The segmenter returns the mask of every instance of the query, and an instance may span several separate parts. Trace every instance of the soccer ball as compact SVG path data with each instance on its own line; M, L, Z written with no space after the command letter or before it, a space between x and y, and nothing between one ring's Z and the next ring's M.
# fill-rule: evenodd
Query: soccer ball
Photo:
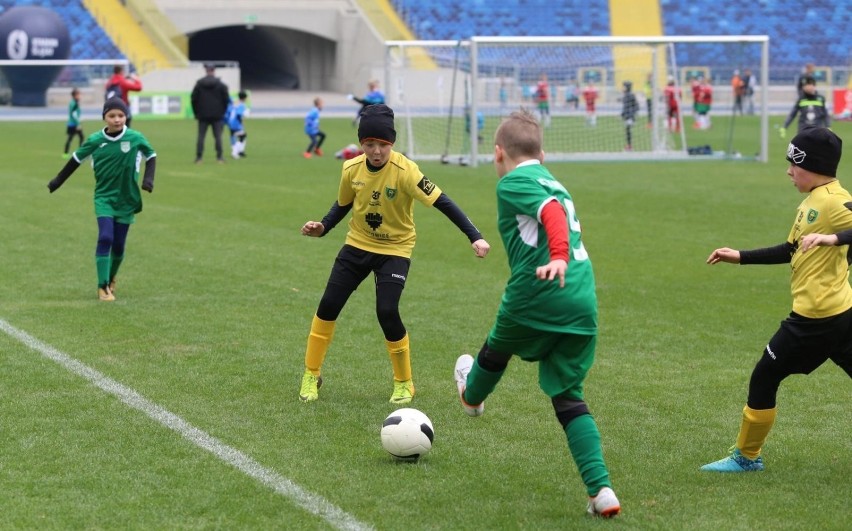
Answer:
M401 408L388 415L382 424L381 439L384 449L394 457L404 460L415 461L430 451L434 438L434 430L431 420L419 410L411 408Z

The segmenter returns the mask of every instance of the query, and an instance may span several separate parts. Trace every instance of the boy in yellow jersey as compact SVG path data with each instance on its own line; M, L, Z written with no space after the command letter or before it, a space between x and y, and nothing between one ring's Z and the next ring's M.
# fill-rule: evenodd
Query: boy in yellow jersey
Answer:
M762 264L790 263L791 267L792 311L769 342L751 375L747 403L744 408L738 437L731 455L715 462L702 466L701 470L719 472L743 472L764 470L761 450L776 418L776 395L781 382L790 374L808 374L830 359L852 377L852 290L848 278L848 242L839 246L826 246L834 237L819 238L819 234L832 234L852 229L852 195L840 185L836 175L842 149L842 140L827 128L810 128L799 133L788 145L787 159L790 163L787 173L799 192L809 194L799 206L792 228L786 241L780 245L747 251L739 251L728 248L715 249L707 259L707 263Z
M305 367L300 390L300 400L306 402L318 400L318 390L322 384L321 368L333 336L336 320L351 295L372 271L375 281L377 318L384 334L393 370L394 387L390 402L396 404L410 403L415 392L411 371L409 337L399 313L399 302L407 278L416 237L413 213L414 201L437 208L467 236L477 257L484 258L491 247L457 205L421 172L416 164L392 149L396 136L393 111L383 103L364 107L360 116L358 135L364 154L344 162L337 200L321 222L307 221L301 229L303 236L324 237L351 211L348 232L343 246L336 257L326 288L312 322L305 355Z

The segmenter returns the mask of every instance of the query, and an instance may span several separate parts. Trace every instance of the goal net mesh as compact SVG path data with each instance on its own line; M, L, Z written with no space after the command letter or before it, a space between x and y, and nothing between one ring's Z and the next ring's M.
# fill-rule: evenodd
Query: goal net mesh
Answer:
M398 146L413 159L477 164L490 159L493 149L493 134L501 119L516 109L529 109L543 125L543 147L548 160L659 160L706 156L755 159L765 157L766 108L760 104L761 94L752 87L753 94L740 101L742 112L737 108L730 82L734 72L750 68L759 81L766 59L764 41L757 38L703 38L633 40L614 38L499 38L475 37L469 41L395 41L386 43L386 75L389 101L397 116ZM692 90L703 79L712 99L703 121L695 109L697 93ZM623 116L626 84L636 99L637 106L630 122ZM709 144L707 130L716 127L714 146ZM747 104L752 103L754 116L749 118ZM671 106L677 106L678 114L669 113Z

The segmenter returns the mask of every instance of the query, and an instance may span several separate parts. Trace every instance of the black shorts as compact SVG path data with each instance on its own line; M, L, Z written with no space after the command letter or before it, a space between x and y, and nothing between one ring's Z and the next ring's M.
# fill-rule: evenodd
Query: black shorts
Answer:
M829 359L849 373L852 368L852 309L835 316L817 319L807 318L793 312L781 323L780 327L768 344L764 355L772 359L772 364L778 369L787 374L809 374Z
M367 251L348 245L344 245L339 252L335 260L328 282L352 291L372 272L375 278L376 285L387 282L399 284L404 287L410 267L410 259L398 256L380 254Z
M66 126L66 134L69 136L77 134L81 127L77 126Z

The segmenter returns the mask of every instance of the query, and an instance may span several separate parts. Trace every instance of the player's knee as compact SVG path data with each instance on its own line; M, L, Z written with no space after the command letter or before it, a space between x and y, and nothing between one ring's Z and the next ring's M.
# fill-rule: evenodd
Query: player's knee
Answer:
M393 301L377 301L376 308L376 315L379 322L392 322L401 320L399 312L399 308L397 303Z
M557 418L564 430L571 421L580 416L590 414L587 404L581 400L575 400L562 397L553 397L552 404Z
M767 346L762 357L758 362L753 370L750 378L747 404L754 409L770 409L776 406L777 391L781 382L789 374L779 368L769 347Z
M493 350L489 348L486 341L476 358L478 364L485 370L491 372L501 372L505 370L511 358L511 354L508 354Z
M114 236L112 232L104 231L98 234L97 246L99 250L105 250L108 252L111 248L113 244L114 240Z

